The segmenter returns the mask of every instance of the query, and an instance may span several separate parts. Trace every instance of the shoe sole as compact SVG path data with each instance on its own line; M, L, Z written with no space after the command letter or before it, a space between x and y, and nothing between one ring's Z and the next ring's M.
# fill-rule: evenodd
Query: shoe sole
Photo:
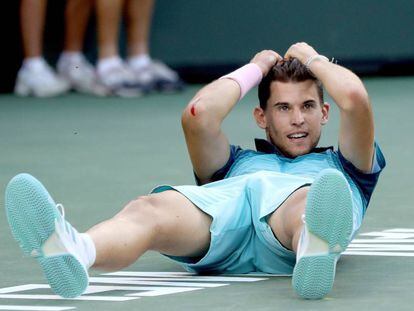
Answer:
M329 253L321 255L310 255L301 257L295 266L293 274L292 283L293 287L299 296L308 299L319 299L324 297L332 288L334 280L337 260L341 252L345 251L349 243L353 227L352 200L351 191L345 177L337 170L329 169L324 171L313 183L308 193L305 214L306 224L308 231L326 242L329 247Z
M87 272L79 261L71 254L65 254L53 256L44 256L41 251L42 246L45 242L55 230L55 219L61 217L55 203L47 191L39 181L30 175L26 174L21 174L14 177L7 186L5 202L7 219L14 238L16 239L24 253L28 255L32 255L36 252L36 258L42 268L48 282L52 290L57 294L65 298L73 298L82 294L86 289L88 285L88 276Z

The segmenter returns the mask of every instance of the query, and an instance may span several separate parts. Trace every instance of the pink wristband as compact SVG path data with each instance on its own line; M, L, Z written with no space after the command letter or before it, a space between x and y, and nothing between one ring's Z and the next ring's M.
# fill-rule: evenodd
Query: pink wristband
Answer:
M259 66L253 63L250 63L226 75L221 77L220 79L231 79L238 83L240 87L240 95L239 100L243 98L247 92L260 83L263 77L263 74Z

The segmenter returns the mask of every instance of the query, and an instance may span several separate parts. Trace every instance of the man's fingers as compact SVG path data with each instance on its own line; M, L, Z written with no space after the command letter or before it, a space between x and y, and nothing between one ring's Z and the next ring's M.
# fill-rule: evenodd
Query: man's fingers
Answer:
M303 43L296 43L292 45L291 45L287 51L286 52L284 56L285 60L286 59L297 57L297 55L303 47Z
M255 55L251 61L251 63L254 63L258 65L261 69L263 73L263 75L266 75L271 68L272 67L282 58L278 53L272 50L263 50Z
M313 55L317 54L317 52L311 46L304 42L300 42L292 45L286 52L284 56L285 59L297 58L300 62L305 63L307 59Z
M277 63L276 62L282 59L282 57L277 53L273 51L270 52L273 52L269 55L271 55L270 58L271 63L273 63L273 65Z
M279 54L274 51L270 50L265 50L256 54L254 58L253 57L253 61L262 61L267 63L271 63L275 64L281 57Z
M292 57L291 54L291 50L290 52L291 48L289 48L286 52L284 56L284 59L288 59Z

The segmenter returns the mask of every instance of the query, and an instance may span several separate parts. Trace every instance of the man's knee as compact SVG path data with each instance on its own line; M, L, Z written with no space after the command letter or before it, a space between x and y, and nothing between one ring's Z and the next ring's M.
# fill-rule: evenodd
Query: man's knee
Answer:
M115 216L133 222L137 224L142 224L148 226L157 226L162 219L163 213L162 208L158 202L151 196L141 196L129 202L129 203Z

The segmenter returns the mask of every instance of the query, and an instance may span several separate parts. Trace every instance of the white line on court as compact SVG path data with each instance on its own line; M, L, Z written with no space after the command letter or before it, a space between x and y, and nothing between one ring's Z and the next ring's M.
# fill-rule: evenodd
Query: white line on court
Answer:
M43 289L50 288L50 286L46 284L24 284L26 285L12 286L13 287L0 288L0 294L4 294L16 292L26 291L36 289Z
M381 232L372 232L361 234L361 236L367 236L374 237L378 239L384 238L389 239L405 239L414 238L414 232L389 232L383 231Z
M400 228L393 228L395 229L384 230L384 232L388 232L403 233L414 233L414 229Z
M225 286L230 284L222 283L215 283L193 282L176 282L156 281L151 279L131 278L118 278L112 277L108 278L104 277L93 277L89 279L91 283L119 284L140 285L170 286L187 287L200 287L204 288L205 287L211 288Z
M261 275L262 277L242 275L243 276L200 276L184 272L147 272L122 271L95 277L90 277L91 284L82 296L72 299L67 300L102 301L118 302L123 301L138 299L142 297L153 297L195 291L210 288L226 286L236 282L254 282L267 280L270 275ZM0 288L0 299L35 300L66 300L59 295L46 294L41 293L46 290L50 292L50 287L46 284L24 284L26 285L15 286L4 288ZM122 296L104 296L103 293L114 292L130 291L129 295L122 292ZM74 308L66 306L61 308L69 308L67 309L55 309L58 310L69 310ZM27 291L38 291L33 294L26 294ZM29 308L36 306L26 306Z
M92 301L102 301L115 302L126 301L135 299L139 299L139 297L112 296L82 296L75 298L64 298L60 296L56 295L46 295L38 294L40 295L32 294L0 294L0 298L5 299L17 299L40 300L69 300Z
M367 243L368 244L373 244L392 243L413 243L414 245L414 239L392 239L379 238L375 239L354 239L350 245L350 247L354 245L355 244Z
M405 245L385 244L368 244L364 243L362 244L354 244L347 249L348 250L358 250L363 249L367 250L384 251L414 251L414 245Z
M107 286L97 285L90 285L86 291L83 295L94 294L105 292L120 291L133 291L137 293L128 294L125 296L132 296L151 297L160 296L164 295L171 294L200 290L203 288L181 287L166 287L144 286L125 286L111 285Z
M124 271L119 272L104 274L110 276L119 276L134 277L135 280L150 280L145 278L150 277L152 281L184 281L189 280L197 282L198 281L204 282L204 281L227 282L255 282L265 280L267 278L247 277L221 276L203 276L187 273L189 274L183 274L178 277L172 274L150 273L146 272Z
M414 253L394 252L386 252L368 251L347 251L342 254L344 255L355 255L370 256L374 256L393 257L414 257Z
M13 311L11 310L30 311L59 311L70 310L77 309L74 307L55 307L41 306L37 306L17 305L0 305L0 310L8 310Z

